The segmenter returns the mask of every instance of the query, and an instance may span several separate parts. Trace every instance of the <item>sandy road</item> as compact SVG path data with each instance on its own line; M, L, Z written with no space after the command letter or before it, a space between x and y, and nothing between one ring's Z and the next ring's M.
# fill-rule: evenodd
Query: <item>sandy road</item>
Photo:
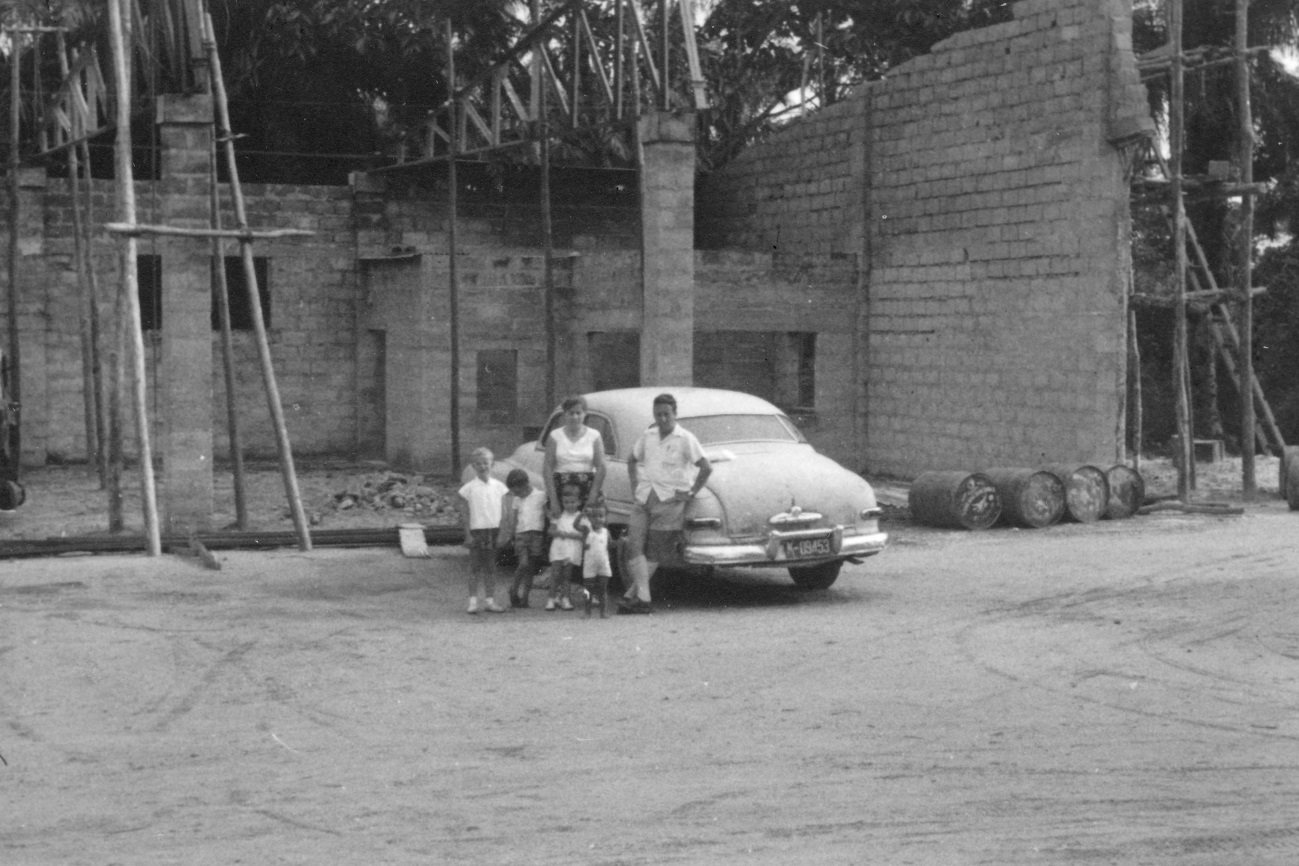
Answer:
M824 593L797 593L781 573L729 573L710 583L671 582L659 587L659 614L601 620L538 610L472 618L460 612L462 552L441 550L429 561L402 560L394 550L222 554L223 571L203 571L191 560L111 557L0 562L0 860L6 864L537 863L1227 864L1295 863L1299 840L1299 517L1273 502L1237 518L1161 515L1093 526L968 534L892 526L896 544Z

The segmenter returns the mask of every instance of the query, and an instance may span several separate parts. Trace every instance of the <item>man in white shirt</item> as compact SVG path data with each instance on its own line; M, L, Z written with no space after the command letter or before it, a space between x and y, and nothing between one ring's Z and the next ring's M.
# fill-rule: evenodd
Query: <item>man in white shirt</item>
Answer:
M683 528L686 504L704 487L712 469L696 436L676 423L677 403L671 394L660 394L653 402L654 425L646 430L633 448L628 460L628 475L635 499L629 522L627 540L628 550L627 571L632 583L620 604L620 611L626 613L651 613L650 580L660 561L670 556Z

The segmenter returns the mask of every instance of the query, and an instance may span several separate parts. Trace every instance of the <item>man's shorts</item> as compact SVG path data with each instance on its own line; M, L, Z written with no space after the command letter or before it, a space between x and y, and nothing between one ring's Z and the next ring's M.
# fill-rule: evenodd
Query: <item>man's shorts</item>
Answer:
M639 520L641 526L651 531L672 532L684 529L684 515L687 501L674 499L665 502L660 500L655 492L651 491L646 503L635 502L629 519L634 526Z
M684 543L683 530L686 501L676 499L665 502L658 499L655 493L651 492L648 501L643 504L635 502L629 519L632 526L638 525L646 530L646 557L654 563L675 562L680 560Z
M542 557L544 546L544 533L539 531L523 531L515 534L514 541L514 551L519 558L528 557L535 562Z

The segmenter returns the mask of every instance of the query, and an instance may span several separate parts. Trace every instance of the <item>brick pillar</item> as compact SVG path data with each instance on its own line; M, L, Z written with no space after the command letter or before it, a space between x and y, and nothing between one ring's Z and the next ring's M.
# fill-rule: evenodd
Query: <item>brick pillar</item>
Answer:
M640 348L640 378L643 385L691 385L693 381L694 283L694 188L695 170L694 115L659 112L642 117L639 130L644 152L641 213L643 252L643 312Z
M211 243L207 240L161 236L156 244L162 259L162 334L159 379L162 439L159 450L163 460L163 492L161 509L164 533L184 534L211 528L213 501L213 360L211 318ZM173 227L205 228L210 225L210 173L209 150L212 137L213 110L210 96L164 95L157 100L157 118L161 142L160 223Z

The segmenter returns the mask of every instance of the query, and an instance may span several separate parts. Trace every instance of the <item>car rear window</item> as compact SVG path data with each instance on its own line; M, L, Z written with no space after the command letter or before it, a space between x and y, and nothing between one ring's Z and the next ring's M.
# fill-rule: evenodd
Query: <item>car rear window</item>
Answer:
M588 412L585 419L585 425L599 432L602 438L605 454L609 456L616 455L616 444L611 422L605 416L592 412ZM538 441L538 446L544 448L551 433L563 425L565 415L561 412L553 415L543 431Z
M806 442L799 429L789 419L779 415L712 415L679 419L680 423L697 437L702 445L715 445L724 443L762 441L785 442Z

